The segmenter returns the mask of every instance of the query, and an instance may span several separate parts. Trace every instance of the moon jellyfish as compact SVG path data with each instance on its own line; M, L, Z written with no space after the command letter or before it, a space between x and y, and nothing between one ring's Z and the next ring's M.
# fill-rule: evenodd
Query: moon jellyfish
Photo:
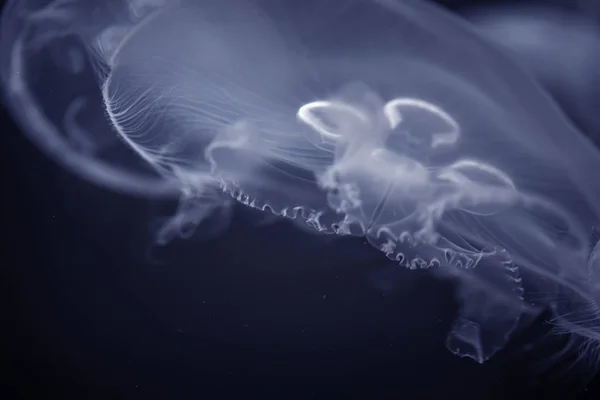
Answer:
M118 192L139 196L164 197L177 195L179 189L176 181L167 181L142 162L118 136L107 121L98 87L98 79L102 76L95 63L96 57L89 53L89 41L97 35L104 34L106 26L125 19L134 22L142 17L142 12L134 13L134 7L128 13L108 14L109 4L96 15L86 14L92 10L90 5L82 7L83 2L35 0L7 1L1 16L0 41L0 79L4 102L21 129L30 141L48 156L82 179Z
M462 20L423 0L307 0L294 5L271 0L115 1L100 5L71 0L47 4L44 13L60 20L76 21L68 26L86 41L86 53L92 55L107 119L124 142L166 181L176 181L181 189L180 209L161 229L159 239L164 242L179 234L191 234L197 224L226 212L233 202L291 220L319 235L360 236L400 268L424 271L456 282L459 314L445 344L453 353L482 363L501 350L531 317L550 309L555 331L576 337L576 350L585 350L584 357L597 367L600 344L598 249L594 229L600 226L600 150L572 126L549 96L518 66Z

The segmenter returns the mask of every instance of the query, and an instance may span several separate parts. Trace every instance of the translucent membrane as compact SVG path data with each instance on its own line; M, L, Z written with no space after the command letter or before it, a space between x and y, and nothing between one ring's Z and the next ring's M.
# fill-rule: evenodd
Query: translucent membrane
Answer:
M447 341L450 351L483 362L504 346L525 318L546 307L556 311L556 325L598 345L597 263L589 258L594 244L592 227L600 225L600 151L569 124L554 103L526 74L462 22L424 0L336 1L311 0L290 4L266 0L184 0L156 5L138 21L111 19L87 39L88 53L94 54L107 116L124 141L167 181L176 180L182 188L181 211L161 229L159 237L165 241L184 227L184 232L230 204L227 199L305 223L316 232L361 236L396 263L410 269L429 268L458 282L457 296L461 302L460 314ZM55 3L53 12L65 12L75 21L88 21L98 8L76 1ZM119 7L140 7L146 3L116 2Z
M180 192L178 182L166 180L151 169L125 145L107 120L98 85L103 73L95 69L96 55L88 53L90 41L120 21L134 22L143 17L142 8L138 14L124 2L110 1L84 1L12 0L6 2L1 16L0 37L0 79L4 103L27 138L44 153L75 175L108 189L135 196L171 197ZM92 9L97 9L97 13L92 15Z
M570 116L600 145L600 115L597 111L600 105L600 1L565 1L562 5L558 2L520 3L490 7L481 6L467 11L467 16L483 34L503 47L525 66L550 90ZM568 7L574 8L569 12L564 8Z

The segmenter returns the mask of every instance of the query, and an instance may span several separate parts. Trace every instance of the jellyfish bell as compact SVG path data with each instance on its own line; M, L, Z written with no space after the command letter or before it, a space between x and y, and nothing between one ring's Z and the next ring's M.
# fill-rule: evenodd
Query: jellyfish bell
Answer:
M88 2L74 1L25 0L21 1L7 1L2 11L0 37L0 77L4 104L26 137L39 149L68 170L81 178L111 190L136 196L173 197L179 192L178 183L158 175L121 140L106 119L101 97L97 89L97 76L94 64L95 56L89 53L88 43L93 36L102 32L106 25L117 19L127 20L123 9L126 4L121 2L120 9L114 8L111 13L110 6L118 6L119 2L105 2L101 8ZM91 14L92 8L98 9L95 18Z
M267 0L181 0L164 4L134 23L109 20L102 34L94 35L88 43L100 81L100 92L109 121L126 144L166 180L178 182L181 196L179 212L162 226L158 235L163 242L178 234L190 235L201 222L221 213L226 217L234 202L297 221L319 233L362 237L390 260L408 269L428 269L457 281L461 311L446 344L454 353L483 362L504 347L527 316L551 307L563 316L584 304L594 310L592 299L597 281L589 273L592 228L600 223L600 182L594 174L600 166L600 151L571 126L559 109L530 77L465 23L424 0L395 0L328 2L313 0L286 6ZM577 318L559 326L598 345L598 325ZM554 294L532 304L527 297L528 288Z

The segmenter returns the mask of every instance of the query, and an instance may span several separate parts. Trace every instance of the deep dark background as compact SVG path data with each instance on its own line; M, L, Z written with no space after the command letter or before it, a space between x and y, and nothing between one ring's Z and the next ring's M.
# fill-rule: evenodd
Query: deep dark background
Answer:
M228 398L417 398L506 399L527 395L543 398L594 398L597 386L578 393L565 381L541 375L534 378L528 366L537 355L518 354L519 342L484 366L451 355L443 346L456 307L450 286L422 274L411 274L387 291L371 283L370 272L385 270L385 262L357 238L324 243L281 222L258 230L243 211L238 209L228 233L214 241L180 241L161 249L149 249L148 223L156 204L110 192L82 181L41 154L23 137L4 111L1 116L2 182L1 197L2 227L2 296L0 360L4 366L0 374L2 399L107 398L219 399ZM457 8L469 1L453 1Z

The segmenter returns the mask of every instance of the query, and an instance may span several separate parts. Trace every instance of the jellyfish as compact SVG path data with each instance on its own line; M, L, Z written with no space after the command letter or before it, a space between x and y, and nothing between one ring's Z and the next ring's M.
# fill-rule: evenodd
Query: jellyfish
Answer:
M181 193L178 212L159 228L158 241L164 244L178 235L189 236L206 220L227 214L234 203L289 220L321 237L361 237L399 268L431 271L432 276L454 281L461 308L445 344L453 353L483 363L506 346L529 319L546 309L552 311L554 332L578 338L568 351L581 351L589 366L598 367L600 343L600 294L595 230L600 224L600 150L571 124L556 104L528 74L466 22L425 0L308 0L294 5L270 0L233 0L115 1L93 6L83 1L65 0L47 4L41 18L79 21L68 28L79 36L92 60L107 121L120 139L164 181L177 183Z

